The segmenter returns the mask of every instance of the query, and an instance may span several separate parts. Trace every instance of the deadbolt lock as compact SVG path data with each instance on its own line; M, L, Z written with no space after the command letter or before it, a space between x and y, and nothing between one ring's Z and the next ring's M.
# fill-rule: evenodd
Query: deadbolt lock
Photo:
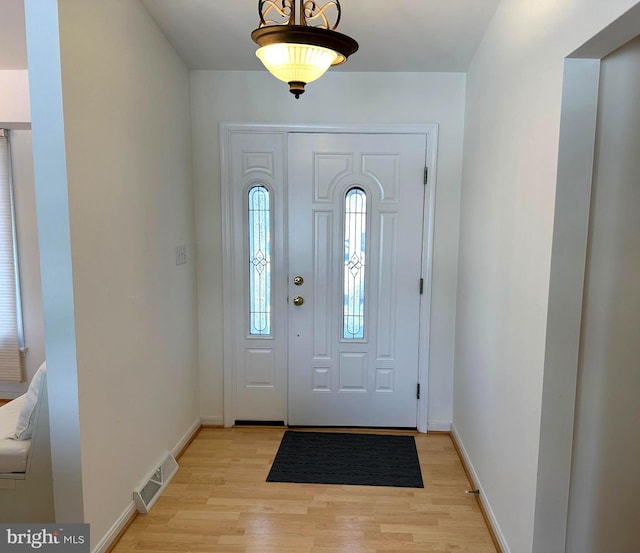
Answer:
M304 298L300 296L296 296L295 298L294 296L293 302L295 306L301 306L304 302Z
M304 283L304 278L301 276L295 276L293 280L294 285L299 286L303 285Z

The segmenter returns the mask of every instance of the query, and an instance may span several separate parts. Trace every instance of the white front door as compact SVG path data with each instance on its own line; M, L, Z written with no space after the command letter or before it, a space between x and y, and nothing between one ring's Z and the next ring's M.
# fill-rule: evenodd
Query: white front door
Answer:
M382 427L416 427L420 313L425 192L424 177L426 138L424 134L292 134L288 135L288 419L290 425L361 426Z

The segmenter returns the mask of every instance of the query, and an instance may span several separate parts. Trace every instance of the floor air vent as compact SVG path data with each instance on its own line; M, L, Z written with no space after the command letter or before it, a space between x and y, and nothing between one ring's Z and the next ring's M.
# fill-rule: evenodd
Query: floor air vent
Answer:
M134 489L133 495L138 513L147 514L178 469L178 465L174 457L168 452L166 456L158 467L148 478L144 480L144 484L135 490Z

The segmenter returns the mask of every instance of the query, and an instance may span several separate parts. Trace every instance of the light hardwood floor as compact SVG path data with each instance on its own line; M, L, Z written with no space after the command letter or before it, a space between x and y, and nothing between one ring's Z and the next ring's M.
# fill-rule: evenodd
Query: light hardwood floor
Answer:
M285 429L239 428L230 429L204 428L180 459L180 469L150 513L138 516L115 547L112 553L155 552L208 553L467 553L497 553L474 497L464 493L470 486L449 435L439 434L415 434L425 488L417 489L355 486L269 483L265 481Z

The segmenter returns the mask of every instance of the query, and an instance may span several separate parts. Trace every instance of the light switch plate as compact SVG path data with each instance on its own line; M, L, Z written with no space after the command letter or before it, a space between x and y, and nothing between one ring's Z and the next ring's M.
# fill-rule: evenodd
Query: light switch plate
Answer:
M177 245L175 250L176 262L176 266L186 264L187 262L187 249L185 243Z

